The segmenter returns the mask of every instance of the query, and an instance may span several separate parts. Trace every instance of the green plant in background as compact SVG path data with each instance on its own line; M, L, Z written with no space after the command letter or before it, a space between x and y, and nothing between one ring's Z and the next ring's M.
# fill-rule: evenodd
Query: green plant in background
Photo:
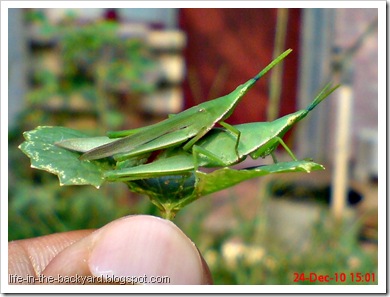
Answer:
M181 208L200 197L234 185L248 179L273 173L323 170L322 166L313 162L304 160L299 162L280 138L297 122L303 118L320 102L336 89L327 85L307 108L269 123L257 123L235 126L223 124L224 129L213 129L209 131L216 122L220 122L232 113L235 106L251 86L265 73L287 55L291 51L286 51L271 63L253 79L242 85L229 95L200 104L159 123L132 131L126 131L132 135L114 141L108 138L88 138L80 132L61 127L43 127L24 133L25 141L19 148L31 158L32 166L58 175L62 185L88 184L98 187L105 181L121 181L126 183L131 191L147 194L153 203L158 207L165 218L172 219ZM264 157L272 153L281 143L292 157L294 161L278 163L267 165L243 170L237 170L227 167L241 162L249 155L253 158ZM154 162L143 165L148 159L150 152L166 149ZM198 170L199 165L217 169L209 174ZM192 147L192 153L186 152ZM80 156L79 152L87 152ZM187 144L181 145L188 140Z
M31 49L31 79L32 87L26 96L26 107L19 116L18 125L9 132L9 240L18 239L70 230L99 227L115 219L140 209L144 212L154 214L155 210L142 200L138 201L135 196L129 196L126 189L117 185L112 189L110 185L99 191L92 188L68 187L59 189L57 180L44 172L24 170L29 164L21 156L17 147L22 141L21 136L22 132L42 124L49 125L71 125L77 129L85 129L94 134L111 129L117 129L124 121L123 111L118 112L117 98L123 96L133 104L135 98L155 90L158 72L154 58L142 40L120 36L120 25L111 22L103 21L79 24L74 16L70 16L63 23L56 25L50 23L43 11L34 10L25 14L29 29L35 29L28 32ZM87 209L91 210L88 215L84 213Z
M37 63L32 76L35 87L27 96L28 103L34 106L56 102L57 108L73 111L80 109L97 117L99 127L103 131L117 127L123 122L123 115L115 109L115 101L111 98L123 94L129 94L133 97L152 92L155 88L158 77L155 61L145 43L140 38L127 38L120 35L119 25L113 22L105 21L83 24L78 24L75 18L71 16L61 25L51 25L44 17L38 15L29 19L38 20L39 35L38 39L44 39L45 43L52 44L50 51L54 52L55 56L51 55L50 67L45 66L45 63ZM42 57L47 56L47 50L38 50L43 52Z
M61 41L59 45L60 53L63 59L64 73L65 77L78 77L83 74L88 78L96 82L101 82L104 88L113 91L118 91L136 93L141 93L153 91L156 79L156 74L154 70L156 66L145 45L140 39L130 38L124 38L120 36L118 24L111 22L97 22L99 23L80 26L76 29L74 25L68 26L61 30Z

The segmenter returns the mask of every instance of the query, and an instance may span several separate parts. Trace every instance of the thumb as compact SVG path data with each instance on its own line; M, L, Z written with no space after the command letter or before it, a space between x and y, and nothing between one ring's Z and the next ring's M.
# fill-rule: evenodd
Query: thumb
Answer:
M146 284L212 284L211 275L206 263L195 246L183 232L172 222L152 216L139 215L126 217L113 222L94 232L60 252L48 265L42 273L46 276L51 276L55 278L59 276L94 276L109 282L120 282ZM90 277L87 279L94 283L97 278Z

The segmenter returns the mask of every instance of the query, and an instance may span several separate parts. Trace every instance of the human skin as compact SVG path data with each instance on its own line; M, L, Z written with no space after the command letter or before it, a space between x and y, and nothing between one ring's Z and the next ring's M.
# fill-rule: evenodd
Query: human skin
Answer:
M61 276L93 276L111 280L115 277L123 279L127 277L140 277L141 283L151 284L152 277L165 277L166 284L188 284L192 285L207 284L213 284L209 268L193 242L172 222L156 217L144 215L123 217L96 230L83 230L60 233L29 239L13 241L8 243L9 253L9 274L16 275L26 279L27 276L51 276L56 280ZM85 281L93 278L84 278ZM59 284L55 280L53 284ZM50 278L40 278L46 280ZM163 283L154 283L159 285Z

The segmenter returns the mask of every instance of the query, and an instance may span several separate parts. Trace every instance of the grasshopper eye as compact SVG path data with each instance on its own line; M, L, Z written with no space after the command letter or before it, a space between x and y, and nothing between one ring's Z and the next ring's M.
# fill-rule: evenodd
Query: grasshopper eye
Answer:
M288 120L288 126L292 126L293 125L298 121L301 119L301 115L295 115L291 116Z
M293 125L295 123L296 119L296 117L291 117L290 119L289 117L288 124L289 126Z

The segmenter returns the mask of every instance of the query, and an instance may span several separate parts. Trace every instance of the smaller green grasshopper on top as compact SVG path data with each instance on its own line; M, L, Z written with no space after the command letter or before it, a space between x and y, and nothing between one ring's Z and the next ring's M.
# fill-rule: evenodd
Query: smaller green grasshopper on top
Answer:
M267 156L271 154L275 163L277 162L273 152L280 143L286 150L294 161L298 161L295 156L283 141L282 138L285 134L293 125L301 120L323 100L331 94L338 86L334 87L328 84L321 91L313 101L307 108L285 116L271 122L262 122L242 124L234 126L240 135L238 145L236 150L237 136L226 129L220 128L214 128L203 138L192 147L192 153L182 150L180 147L166 150L159 156L157 160L147 164L108 171L103 174L108 181L127 181L152 178L170 175L179 175L193 171L197 171L198 167L205 167L209 168L220 167L227 167L241 162L249 156L253 159Z
M237 105L252 86L265 74L288 55L292 50L287 50L274 60L253 78L238 87L231 93L222 97L209 101L205 102L174 115L163 121L140 129L136 133L92 149L84 153L80 158L82 160L90 160L99 159L116 155L116 160L122 160L141 155L146 153L171 147L179 146L185 142L188 141L183 147L184 150L189 150L194 144L211 130L216 123L235 133L236 131L231 126L224 122L233 112ZM61 142L57 145L61 146Z

